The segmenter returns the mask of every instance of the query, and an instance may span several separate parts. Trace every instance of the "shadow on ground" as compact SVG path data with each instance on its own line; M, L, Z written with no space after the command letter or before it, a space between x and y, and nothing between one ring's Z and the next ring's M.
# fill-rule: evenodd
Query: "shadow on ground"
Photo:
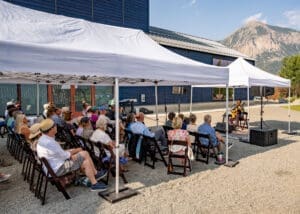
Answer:
M71 186L66 189L72 198L69 200L65 200L62 194L56 190L55 186L49 185L47 193L46 205L41 206L40 202L29 190L29 185L23 180L23 176L21 175L22 165L14 159L8 152L6 148L6 138L0 139L0 156L10 162L14 163L10 166L0 168L0 172L13 174L9 183L0 185L0 213L77 213L81 212L88 213L96 213L101 212L101 207L103 203L108 203L98 196L98 194L89 190L89 188L80 186ZM131 160L128 165L129 172L125 173L129 184L125 185L131 187L142 194L145 188L158 185L165 182L182 178L182 176L172 175L167 175L167 169L161 161L157 162L155 170ZM234 160L239 160L241 163L237 167L241 165L244 158L284 146L297 142L289 135L279 133L278 144L266 147L262 147L236 141L229 152L229 157ZM193 161L192 166L192 172L187 175L194 174L216 169L221 166L215 165L212 157L208 165L201 162ZM288 123L279 121L269 120L264 124L272 124L272 128L277 128L280 132L286 129ZM111 190L114 190L115 179L111 177L109 185ZM292 122L291 127L295 129L300 126L299 122ZM252 126L259 126L260 122L256 122L249 124ZM124 186L123 182L120 178L120 187Z

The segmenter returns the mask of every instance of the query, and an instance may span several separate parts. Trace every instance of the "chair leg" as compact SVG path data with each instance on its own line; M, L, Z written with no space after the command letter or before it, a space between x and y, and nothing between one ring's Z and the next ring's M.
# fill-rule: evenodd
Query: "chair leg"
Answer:
M187 153L184 159L184 169L183 176L186 176L186 171L187 165L186 167L187 161Z

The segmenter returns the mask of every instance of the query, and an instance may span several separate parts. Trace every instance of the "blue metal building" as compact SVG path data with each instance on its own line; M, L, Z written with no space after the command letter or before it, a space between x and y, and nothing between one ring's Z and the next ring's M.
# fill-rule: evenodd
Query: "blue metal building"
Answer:
M140 29L147 33L153 39L166 48L179 54L197 61L209 64L222 65L226 65L238 57L242 57L254 64L254 60L238 52L228 48L218 42L164 29L149 26L149 0L5 0L8 2L34 9L46 12L68 16L85 19L91 21L111 25ZM24 104L31 103L32 107L26 114L34 114L35 110L33 101L26 97L26 92L21 95L18 94L21 88L30 92L30 94L34 93L34 86L30 90L30 86L10 85L1 84L0 87L0 108L4 109L9 97L21 101L27 100ZM136 98L138 101L137 105L149 105L154 104L155 100L154 95L154 87L120 87L120 99L131 98ZM184 87L183 94L175 94L173 86L164 87L162 86L158 88L159 98L159 104L182 103L186 103L190 102L190 92L191 88L187 86ZM93 90L88 88L80 89L82 93L87 93L92 104L99 105L111 98L112 94L112 89L97 87ZM195 88L193 95L193 102L207 102L215 100L215 89L209 88ZM236 89L235 98L246 99L246 89ZM52 87L53 94L58 93L58 87ZM45 103L49 95L45 94L44 99L40 99ZM47 93L47 88L43 89L43 93ZM104 93L102 96L96 93Z

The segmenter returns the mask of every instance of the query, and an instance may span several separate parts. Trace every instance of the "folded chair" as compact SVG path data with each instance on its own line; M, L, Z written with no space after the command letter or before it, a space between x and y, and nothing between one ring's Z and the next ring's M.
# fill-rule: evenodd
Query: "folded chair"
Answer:
M151 137L143 135L143 139L142 143L143 145L144 161L144 165L151 167L153 169L155 168L155 164L157 160L159 160L163 162L166 167L167 167L167 163L165 159L157 141L154 137ZM149 156L152 163L150 163L148 162L148 158ZM157 156L158 153L158 158Z
M107 145L100 142L94 142L94 144L99 150L99 154L98 158L102 163L103 168L104 168L108 171L106 179L106 184L108 183L109 177L110 172L114 178L115 174L116 164L116 157L110 145ZM119 166L119 174L122 179L124 183L128 183L123 171ZM111 156L108 158L106 154L105 150L107 150L110 152Z
M168 157L168 162L167 173L170 174L174 174L186 176L187 174L186 172L188 168L191 173L191 163L188 157L188 145L186 141L168 140L168 143L169 147L173 145L187 146L186 147L184 154L181 154L173 153L170 149ZM176 161L183 161L183 164L173 164L173 159L179 159ZM175 171L175 167L178 168L183 168L183 172Z
M209 134L197 133L195 133L195 141L197 146L196 147L196 161L206 162L204 163L208 164L209 162L209 158L211 155L211 153L210 153L212 150L215 157L217 154L216 146L215 145L214 147ZM200 139L202 138L205 138L209 140L209 144L207 145L202 144ZM200 156L203 156L203 158L198 157Z
M247 128L248 128L248 113L247 112L243 112L243 114L239 119L239 125L242 129Z
M145 137L141 134L135 134L132 132L128 130L125 130L125 148L127 144L127 146L129 154L129 156L133 158L133 160L137 161L137 162L141 163L143 158L142 145L143 137Z
M57 176L52 169L46 158L42 157L40 160L43 166L47 169L47 173L45 173L45 177L46 179L44 187L44 192L40 195L42 203L43 206L45 203L46 194L48 182L49 182L53 185L55 185L58 191L62 192L62 193L67 200L71 198L67 192L66 191L65 186L70 183L71 183L72 180L75 179L75 171L62 176Z

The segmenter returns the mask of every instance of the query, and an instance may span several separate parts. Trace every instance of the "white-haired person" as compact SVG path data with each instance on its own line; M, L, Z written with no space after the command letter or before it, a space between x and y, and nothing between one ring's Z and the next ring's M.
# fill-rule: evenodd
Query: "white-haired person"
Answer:
M55 135L57 131L56 125L52 119L46 119L40 123L40 131L42 132L42 136L39 138L37 146L37 153L39 158L43 157L46 158L56 175L61 176L73 171L80 169L82 170L92 183L91 191L105 191L108 187L105 185L96 181L102 178L106 175L107 171L97 171L91 158L88 152L84 151L80 148L76 148L68 150L63 150L60 145L55 139Z
M107 122L106 118L100 116L96 123L96 130L95 130L90 138L90 140L94 142L99 142L108 145L112 148L114 153L116 153L116 145L115 143L106 132L107 128ZM125 157L125 145L123 144L119 144L119 151L120 163L123 165L127 163L127 159ZM111 157L111 155L109 151L105 150L107 156L110 157ZM124 171L124 167L122 166L121 167Z
M211 125L212 119L211 115L208 114L204 116L204 123L198 127L198 132L204 134L209 134L210 136L210 140L211 140L214 147L217 147L219 153L221 150L221 146L220 142L224 143L224 140L219 133L217 133L213 127ZM206 138L200 138L201 145L202 144L207 145L209 144L209 140Z

